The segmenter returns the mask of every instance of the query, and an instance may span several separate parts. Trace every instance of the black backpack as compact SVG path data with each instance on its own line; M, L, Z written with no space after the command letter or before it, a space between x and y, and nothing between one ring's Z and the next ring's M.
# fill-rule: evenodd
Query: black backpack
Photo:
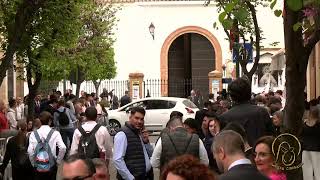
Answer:
M60 126L65 126L69 125L69 118L66 113L66 108L64 108L63 112L57 111L59 115L58 118L58 119Z
M101 126L102 125L97 124L91 131L92 132L86 132L81 126L77 129L80 131L81 135L80 140L78 146L78 154L83 155L88 158L92 159L96 158L100 158L100 153L99 148L96 141L95 134Z

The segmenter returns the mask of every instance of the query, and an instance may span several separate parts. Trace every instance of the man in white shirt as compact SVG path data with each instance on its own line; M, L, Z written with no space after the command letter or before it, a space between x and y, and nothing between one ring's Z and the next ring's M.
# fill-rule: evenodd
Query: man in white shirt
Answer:
M16 100L17 104L16 109L16 115L17 121L24 119L24 113L25 115L24 110L24 106L25 106L22 101L22 98L21 97L17 97Z
M16 100L14 98L10 98L9 101L9 107L6 117L7 115L7 117L9 124L10 130L16 130L17 128L16 110Z
M102 126L101 125L97 131L96 130L95 136L97 145L98 145L100 156L99 158L104 159L108 163L112 155L112 144L110 135L106 127ZM97 111L95 107L88 107L85 112L86 120L86 122L81 126L86 133L90 132L94 129L97 124L95 120L96 120L97 116ZM70 153L70 155L78 153L78 148L80 139L82 135L78 127L75 131L73 137Z
M35 172L35 179L37 180L39 179L44 180L42 179L49 180L55 180L56 178L57 171L57 167L62 161L64 157L66 151L66 147L59 132L58 131L54 131L48 143L53 156L56 161L56 165L52 167L50 171L48 172ZM52 117L50 113L45 111L41 113L39 117L42 124L40 128L36 130L39 135L40 139L42 140L46 139L48 135L51 130L50 124L52 121ZM28 154L32 165L35 166L35 155L36 157L35 150L38 143L34 133L33 131L30 135L29 140ZM57 150L57 146L59 148L59 152L57 156L56 154Z

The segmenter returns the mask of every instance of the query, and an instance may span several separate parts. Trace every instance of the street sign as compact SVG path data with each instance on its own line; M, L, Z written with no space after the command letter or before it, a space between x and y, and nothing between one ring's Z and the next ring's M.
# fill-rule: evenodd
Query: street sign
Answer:
M235 64L236 63L237 59L244 58L242 52L243 51L239 51L244 48L246 52L246 55L248 55L248 62L251 63L253 62L253 48L251 43L244 43L246 44L241 43L239 44L235 44L233 48L232 55L232 60Z

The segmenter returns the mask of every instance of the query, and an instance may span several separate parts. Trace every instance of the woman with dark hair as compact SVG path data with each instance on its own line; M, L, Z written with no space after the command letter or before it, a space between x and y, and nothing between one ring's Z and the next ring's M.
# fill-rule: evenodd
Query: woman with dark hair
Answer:
M191 155L184 155L176 158L170 161L168 164L164 169L161 175L160 180L171 180L175 179L184 180L214 180L216 179L213 173L208 169L206 165L200 163L200 161Z
M208 126L208 132L209 132L207 136L205 137L204 141L204 145L206 149L208 156L209 161L209 165L210 169L214 170L215 172L219 173L219 169L213 155L212 148L211 149L214 139L214 137L220 132L221 128L220 119L219 121L218 117L216 117L212 119L209 119Z
M310 108L309 118L306 120L303 126L302 135L302 160L303 166L302 164L303 175L304 179L312 179L319 180L320 178L320 143L319 139L320 135L320 127L319 108L316 106Z
M29 180L33 180L34 178L33 173L34 171L29 159L27 152L28 143L27 130L27 124L24 120L20 120L18 124L19 131L17 135L9 139L9 140L6 146L6 151L4 157L3 163L0 167L0 171L3 175L4 173L6 168L10 160L11 160L12 172L12 179L15 180L22 180L20 179Z
M256 166L259 171L266 176L271 180L287 180L286 175L282 172L276 169L275 165L274 167L275 162L275 158L272 152L272 144L275 138L272 136L263 136L257 140L254 150L256 151L254 153Z

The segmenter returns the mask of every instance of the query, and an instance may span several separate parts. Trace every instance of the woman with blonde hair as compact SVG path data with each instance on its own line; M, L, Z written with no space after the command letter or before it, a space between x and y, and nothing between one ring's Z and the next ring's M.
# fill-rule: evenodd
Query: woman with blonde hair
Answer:
M311 108L309 114L309 118L305 121L303 125L302 138L302 148L303 150L302 155L302 159L303 167L302 165L304 179L316 180L320 180L320 143L319 139L320 135L320 127L319 112L319 108L316 106Z

